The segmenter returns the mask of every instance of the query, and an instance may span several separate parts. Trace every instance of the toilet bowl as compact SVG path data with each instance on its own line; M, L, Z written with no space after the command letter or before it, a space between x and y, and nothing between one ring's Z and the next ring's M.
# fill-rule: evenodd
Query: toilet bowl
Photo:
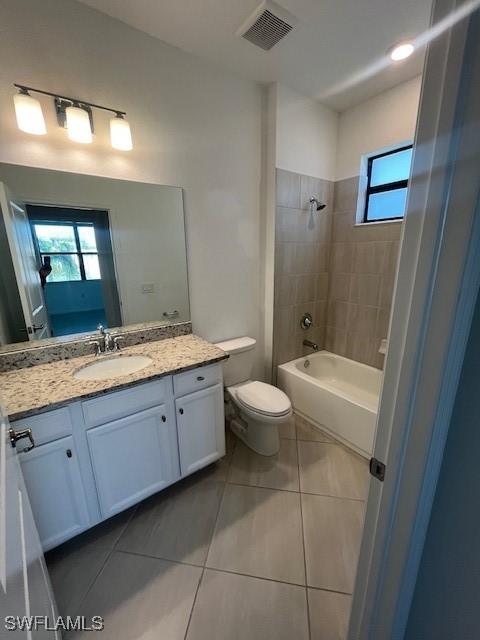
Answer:
M234 414L230 422L230 428L246 445L259 454L269 456L278 453L280 445L278 426L289 420L292 413L291 402L285 393L272 385L250 379L256 341L251 338L246 337L225 341L216 345L229 354L229 358L224 364L224 381L226 389L226 398L231 404Z

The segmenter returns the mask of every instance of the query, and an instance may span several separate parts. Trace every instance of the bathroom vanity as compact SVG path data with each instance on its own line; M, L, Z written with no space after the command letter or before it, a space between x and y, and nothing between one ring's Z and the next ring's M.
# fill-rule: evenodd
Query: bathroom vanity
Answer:
M193 335L183 336L129 347L115 357L125 357L129 354L148 355L152 364L133 374L108 380L78 380L75 375L79 368L96 361L93 356L79 357L6 372L0 375L2 390L13 430L31 429L36 447L20 454L21 465L43 547L46 551L224 456L225 450L222 361L226 356L221 350ZM17 442L19 452L29 444L26 438Z
M192 334L189 306L183 192L181 188L0 163L0 199L1 291L9 291L7 309L5 296L0 294L0 395L15 433L30 430L36 446L26 452L28 437L17 440L16 446L44 551L48 550L222 457L225 453L222 359L228 358L224 351Z

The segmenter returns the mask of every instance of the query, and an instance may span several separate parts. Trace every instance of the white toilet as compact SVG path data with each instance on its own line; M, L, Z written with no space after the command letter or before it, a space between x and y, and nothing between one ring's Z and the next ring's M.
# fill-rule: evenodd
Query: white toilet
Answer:
M280 444L278 426L289 419L292 414L291 402L285 393L272 385L250 379L252 371L256 341L249 337L241 337L222 342L215 345L229 354L230 358L223 363L224 379L227 399L233 404L235 416L230 423L230 428L244 443L257 453L268 456L276 454L279 450Z

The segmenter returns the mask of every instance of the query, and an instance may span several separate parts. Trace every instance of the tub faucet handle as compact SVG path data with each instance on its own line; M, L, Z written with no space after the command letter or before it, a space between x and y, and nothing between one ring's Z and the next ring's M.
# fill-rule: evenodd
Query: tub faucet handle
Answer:
M306 330L312 326L313 320L312 315L307 312L303 314L303 315L300 322L300 325L302 329Z

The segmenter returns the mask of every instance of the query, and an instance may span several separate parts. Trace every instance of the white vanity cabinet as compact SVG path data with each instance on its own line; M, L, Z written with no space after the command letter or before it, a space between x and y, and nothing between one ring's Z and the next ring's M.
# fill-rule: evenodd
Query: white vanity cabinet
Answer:
M43 548L47 550L84 531L90 524L85 493L80 472L79 461L73 438L69 436L40 446L20 455L22 470Z
M31 427L36 444L34 449L20 456L25 481L44 550L48 550L179 480L225 455L225 444L222 367L217 363L101 395L88 400L74 402L65 407L33 416L11 424L16 429Z
M192 473L225 455L224 417L223 400L223 388L221 384L217 384L212 387L201 390L176 399L177 425L180 462L182 476Z
M87 435L102 517L107 518L123 510L167 486L179 478L175 425L173 420L168 420L165 404L88 430Z

